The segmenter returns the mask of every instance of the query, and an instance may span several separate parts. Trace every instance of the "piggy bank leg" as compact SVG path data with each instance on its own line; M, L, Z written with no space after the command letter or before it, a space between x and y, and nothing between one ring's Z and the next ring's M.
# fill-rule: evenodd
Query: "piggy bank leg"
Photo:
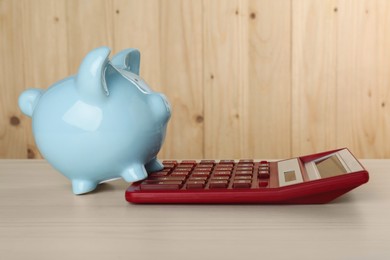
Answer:
M145 167L148 173L149 172L154 172L162 170L164 167L162 163L156 158L154 158L146 164Z
M147 173L145 168L144 165L140 164L133 164L125 169L121 174L122 178L127 182L133 182L141 180L146 178L147 177Z
M92 181L86 180L72 180L72 187L73 193L77 195L86 193L92 191L97 187L97 183Z

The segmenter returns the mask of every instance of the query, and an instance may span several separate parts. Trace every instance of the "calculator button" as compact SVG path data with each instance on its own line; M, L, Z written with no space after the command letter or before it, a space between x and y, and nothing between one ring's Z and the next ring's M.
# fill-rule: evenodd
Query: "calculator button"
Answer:
M209 187L210 189L217 188L226 188L228 186L228 182L224 180L220 180L216 181L210 181L209 183Z
M251 187L251 183L253 183L249 180L234 180L233 184L233 188L249 188Z
M213 170L209 168L197 168L192 171L193 172L210 172Z
M207 176L203 177L195 177L191 176L188 181L206 181L207 180Z
M193 165L189 164L182 164L178 165L175 169L192 169L193 167Z
M270 175L269 171L259 171L259 174L258 175L260 179L265 179L270 177Z
M196 161L194 160L184 160L180 163L182 164L186 164L195 165L196 163Z
M223 164L234 164L234 160L220 160L220 162L218 163Z
M172 164L177 165L178 164L177 160L165 160L161 163L164 165L168 164Z
M219 168L232 168L235 166L232 164L218 164L214 167Z
M253 167L239 167L238 166L237 171L252 171L253 169Z
M185 171L181 172L182 171L177 172L173 171L175 172L172 172L169 176L177 177L182 176L186 177L187 176L189 175L189 172L183 172Z
M247 172L252 173L253 173L253 169L236 169L236 172L242 172L249 173Z
M215 161L216 160L201 160L200 164L210 164L214 165Z
M175 168L173 172L190 172L191 170L191 168L176 168L176 170Z
M231 174L231 172L229 171L220 171L218 172L214 172L214 176L218 177L221 176L230 176Z
M210 172L193 172L191 176L196 177L208 177L210 174Z
M253 172L251 171L236 171L236 176L252 176L253 174Z
M249 168L253 169L253 164L242 163L238 163L237 168L242 168L249 167Z
M215 165L212 164L199 164L194 168L211 168Z
M259 171L269 171L269 167L267 166L265 167L259 167Z
M149 174L149 177L166 176L168 175L168 172L166 171L160 171L158 172L153 172Z
M239 159L239 164L253 164L253 159L241 159L240 161Z
M186 187L188 189L200 189L204 188L205 184L205 182L203 181L188 181Z
M197 172L211 172L212 168L210 167L211 168L206 167L208 168L196 168L192 171Z
M215 171L231 171L232 169L232 167L226 167L222 168L216 168Z
M140 187L142 191L143 190L177 190L181 188L182 182L180 181L160 181L162 182L148 183L141 183Z
M241 176L237 176L237 174L234 178L234 180L251 180L252 178L252 176L245 176L247 175Z
M228 176L212 176L210 181L216 181L223 180L228 181L230 177Z
M259 187L267 187L268 186L268 182L266 181L260 181L259 183Z
M176 168L172 171L175 172L190 172L193 170L190 168Z
M164 164L163 167L164 165L164 169L170 169L175 167L177 165L173 164Z
M143 183L154 183L164 181L178 181L182 182L187 178L183 177L177 177L166 176L162 177L150 178L143 181Z
M216 166L214 167L219 168L228 167L232 167L235 165L231 164L216 164Z

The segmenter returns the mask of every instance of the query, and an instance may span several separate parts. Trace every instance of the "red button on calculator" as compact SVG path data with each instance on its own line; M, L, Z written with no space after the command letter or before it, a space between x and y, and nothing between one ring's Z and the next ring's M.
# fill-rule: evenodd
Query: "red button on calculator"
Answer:
M132 184L126 191L126 200L133 203L253 203L276 204L303 204L326 203L367 182L369 178L368 173L347 148L273 162L247 159L238 161L230 160L217 161L213 160L204 160L197 162L193 160L180 161L172 160L163 162L164 169L158 172L150 173L147 179Z

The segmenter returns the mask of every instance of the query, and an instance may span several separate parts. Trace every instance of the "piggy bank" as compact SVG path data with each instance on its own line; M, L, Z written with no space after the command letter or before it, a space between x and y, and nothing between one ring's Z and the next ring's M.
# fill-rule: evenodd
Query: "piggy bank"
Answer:
M110 49L106 47L101 47L91 51L83 60L76 75L64 79L56 83L46 90L36 89L28 89L19 96L19 107L24 114L31 117L33 133L36 144L43 157L55 168L72 181L73 194L82 194L94 190L100 182L122 177L127 182L137 181L147 177L148 172L162 169L163 167L156 157L162 145L165 136L167 124L171 114L169 103L164 95L152 91L146 83L139 76L140 54L137 49L125 49L109 59Z

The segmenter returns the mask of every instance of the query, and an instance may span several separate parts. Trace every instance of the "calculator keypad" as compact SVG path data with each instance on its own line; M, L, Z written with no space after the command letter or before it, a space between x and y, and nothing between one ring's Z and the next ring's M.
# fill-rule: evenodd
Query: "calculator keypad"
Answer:
M250 189L267 188L269 185L270 174L269 161L254 162L253 160L241 160L237 162L233 160L222 160L218 162L214 160L203 160L199 162L192 160L187 160L179 162L175 160L163 161L164 168L160 171L150 173L147 179L140 182L140 190L192 190L207 189L212 190L235 189Z

